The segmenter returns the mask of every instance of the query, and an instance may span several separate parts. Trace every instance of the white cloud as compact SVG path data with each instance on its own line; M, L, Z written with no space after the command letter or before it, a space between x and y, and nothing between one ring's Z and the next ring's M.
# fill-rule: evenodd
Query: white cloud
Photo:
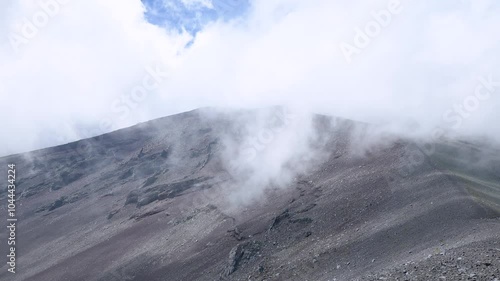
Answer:
M453 1L401 1L403 9L351 63L347 64L339 46L340 42L353 40L356 27L362 27L373 18L371 12L385 9L390 1L273 0L253 0L247 15L229 22L218 22L207 25L197 36L190 49L183 48L193 38L188 34L177 34L148 23L143 16L144 8L140 0L86 0L68 0L25 44L21 44L18 53L14 52L9 39L12 34L22 35L22 23L25 18L32 21L35 14L43 10L36 1L3 1L0 10L0 62L0 115L4 137L0 143L0 155L32 149L84 137L81 126L99 131L99 122L105 118L112 118L118 128L169 114L202 106L261 106L279 104L299 105L315 111L378 122L411 119L417 120L427 130L436 126L448 126L441 114L473 93L478 77L492 74L495 80L500 80L499 37L495 30L500 24L498 3L490 1L468 1L458 4ZM112 103L142 83L147 68L158 64L170 72L168 77L124 119L110 107ZM500 135L500 126L490 121L498 119L500 88L465 121L460 131L495 136ZM197 0L201 4L208 5L209 1Z

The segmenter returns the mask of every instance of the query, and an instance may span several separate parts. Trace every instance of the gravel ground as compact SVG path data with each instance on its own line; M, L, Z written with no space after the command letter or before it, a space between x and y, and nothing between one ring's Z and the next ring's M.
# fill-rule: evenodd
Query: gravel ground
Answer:
M360 279L364 281L389 280L462 280L496 281L500 280L500 240L494 240L473 244L442 252L438 254L430 255L422 261L406 263L391 270L368 276Z

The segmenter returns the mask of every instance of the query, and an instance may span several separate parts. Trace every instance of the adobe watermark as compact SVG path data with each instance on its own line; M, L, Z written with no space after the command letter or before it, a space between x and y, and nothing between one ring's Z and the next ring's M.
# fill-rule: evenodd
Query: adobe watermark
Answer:
M37 36L41 30L49 24L51 18L53 18L59 14L62 7L71 1L67 0L39 0L38 3L39 9L34 12L30 18L26 17L22 18L18 24L19 30L16 32L10 32L9 37L10 44L15 53L19 53L22 46L27 44Z
M454 104L452 108L444 112L442 121L452 130L458 130L463 124L464 120L471 117L473 112L477 111L480 107L481 103L487 101L500 87L500 81L494 81L492 73L485 77L478 77L479 82L474 89L474 93L464 98L461 103ZM432 133L430 139L423 143L416 143L406 151L402 158L402 160L397 169L385 176L387 182L392 192L396 189L400 181L416 172L418 168L425 163L427 159L435 153L435 143L445 135L446 131L442 128L436 128Z
M479 83L475 89L474 94L468 96L464 98L462 102L458 104L454 104L452 109L447 110L443 115L443 120L451 125L451 128L456 130L462 126L464 120L470 117L472 113L478 110L482 102L488 100L495 91L496 87L500 87L500 82L493 81L493 76L490 74L487 78L483 77L478 77Z
M7 258L8 272L12 273L16 273L16 232L17 224L16 207L17 203L16 194L16 164L9 164L7 174L7 189L8 193L7 198L8 216L7 220L8 238L7 245L8 243L8 253Z
M294 119L294 114L285 108L279 108L274 111L271 117L266 124L267 126L262 128L254 134L246 139L244 146L241 150L242 157L235 164L231 165L229 171L233 176L244 173L246 167L256 159L259 153L265 150L276 138L279 135L289 126Z
M124 119L130 116L131 112L135 109L148 98L152 91L158 89L160 85L168 76L168 72L163 70L161 64L154 67L145 67L145 73L138 85L132 87L130 91L117 98L111 103L110 110L113 114L101 119L96 129L88 130L78 130L84 138L74 143L73 151L75 152L74 156L83 159L87 157L100 147L98 140L92 137L107 133L114 129L117 118ZM48 168L48 172L44 174L47 179L51 180L61 178L60 174L64 169L73 165L72 159L64 158L58 162L54 161L47 164ZM65 136L61 136L58 141L59 144L68 143L73 140ZM51 190L59 188L57 186L53 186Z
M141 83L132 88L129 93L124 94L112 101L110 108L112 115L104 118L100 121L99 127L102 133L108 132L115 127L116 119L124 120L129 117L131 112L137 108L143 102L149 97L152 92L158 89L161 83L169 77L169 73L163 69L161 65L156 65L154 68L149 66L145 68L146 74L142 77Z
M391 23L394 16L399 14L404 9L400 1L401 0L391 0L388 4L386 9L371 12L372 19L365 24L363 28L357 27L354 29L355 33L352 44L342 41L339 46L348 64L351 63L354 55L358 55L369 46L373 39L379 36L384 28L388 27Z

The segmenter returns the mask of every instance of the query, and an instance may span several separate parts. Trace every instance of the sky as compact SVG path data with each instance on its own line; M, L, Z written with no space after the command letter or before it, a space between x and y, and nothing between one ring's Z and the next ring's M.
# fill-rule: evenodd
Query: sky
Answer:
M380 124L389 130L418 132L429 136L438 128L449 133L468 136L484 136L500 139L500 45L500 3L492 0L433 1L387 0L150 0L20 0L0 2L0 115L1 121L0 156L61 144L105 133L156 118L201 107L260 107L283 105Z

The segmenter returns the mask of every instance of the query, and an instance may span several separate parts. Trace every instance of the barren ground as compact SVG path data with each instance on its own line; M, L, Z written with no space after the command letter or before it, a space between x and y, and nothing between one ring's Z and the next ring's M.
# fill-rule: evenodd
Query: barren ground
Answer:
M4 263L0 271L0 279L44 281L65 280L260 280L487 280L500 280L500 219L500 152L496 149L467 142L444 142L437 145L436 152L406 174L400 172L406 156L416 152L415 143L407 140L397 140L362 157L351 155L349 137L355 123L343 120L331 125L334 119L321 116L316 118L317 127L327 139L324 151L326 158L318 162L308 172L297 175L286 188L268 190L267 195L238 210L228 207L224 194L235 183L223 164L221 135L235 130L234 116L220 116L208 119L200 118L198 110L156 120L87 140L0 159L3 175L7 163L16 163L18 187L18 268L14 279ZM6 191L2 189L0 200L6 203ZM7 253L7 245L2 241L0 252ZM2 214L6 213L6 205L2 203Z

